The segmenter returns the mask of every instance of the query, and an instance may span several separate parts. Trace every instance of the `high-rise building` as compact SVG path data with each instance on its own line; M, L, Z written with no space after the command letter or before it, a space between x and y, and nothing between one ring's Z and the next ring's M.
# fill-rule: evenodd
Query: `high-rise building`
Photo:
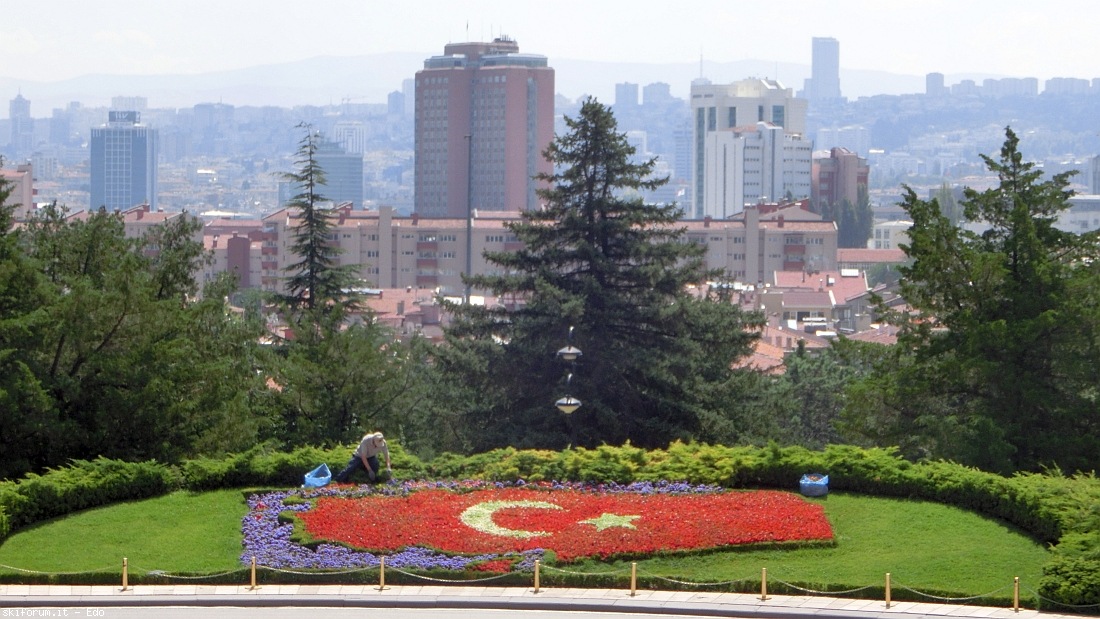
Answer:
M533 209L538 205L534 175L553 171L543 152L554 138L554 73L545 56L519 53L518 43L508 37L500 37L491 42L456 43L445 45L444 54L427 59L415 78L415 186L414 213L427 217L465 217L469 211L515 211Z
M706 80L696 80L691 86L691 102L693 123L692 182L692 208L684 213L687 218L701 218L721 212L733 214L741 211L742 203L728 202L741 190L707 185L720 177L729 180L740 178L719 170L720 161L708 161L707 156L719 156L718 141L707 142L715 132L729 132L740 127L748 130L740 133L747 139L753 139L750 134L759 134L758 123L763 122L780 129L781 133L790 134L801 140L806 130L807 100L794 97L792 91L774 80L753 78L727 84L715 85ZM791 188L793 198L808 197L811 159L812 151L799 158L797 165L804 166L805 196ZM757 188L744 189L745 200L752 196L766 195L771 199L781 199L787 194L786 190L779 194ZM731 134L724 137L731 139L736 138ZM726 200L725 205L719 206L722 200Z
M314 159L324 172L325 184L319 189L324 197L336 203L350 202L356 210L363 208L364 190L363 153L349 153L337 143L326 141L320 141Z
M18 93L15 98L10 101L9 108L9 115L11 126L11 133L10 150L15 157L24 157L30 154L34 146L34 126L30 111L30 101Z
M949 90L945 85L945 78L944 74L936 72L926 74L926 85L925 94L929 96L939 97L948 94Z
M832 100L841 98L841 93L839 73L839 43L835 38L815 37L812 40L812 53L811 78L807 81L805 90L807 98L814 101Z
M140 124L140 114L135 111L110 111L108 123L103 126L91 129L90 148L90 208L104 207L110 210L126 210L141 204L148 204L152 212L157 211L157 174L158 130Z
M639 86L635 83L623 82L615 85L615 101L613 106L615 110L632 111L639 106Z

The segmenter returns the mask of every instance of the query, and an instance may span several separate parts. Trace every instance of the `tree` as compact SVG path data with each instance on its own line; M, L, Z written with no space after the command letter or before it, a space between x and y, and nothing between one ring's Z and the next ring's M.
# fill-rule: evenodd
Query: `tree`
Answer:
M10 183L0 175L0 444L4 445L0 459L0 479L18 476L41 464L42 439L57 429L49 396L34 370L32 351L39 339L44 316L37 310L44 297L44 283L21 247L20 233L12 229L14 207L6 204L12 190Z
M524 245L516 252L488 252L485 257L501 274L471 277L466 283L517 303L515 307L455 305L456 318L438 361L469 407L455 416L474 449L503 445L559 446L569 441L585 444L632 442L644 446L662 446L675 439L710 439L737 434L728 411L721 411L735 378L730 365L749 351L754 336L745 328L751 323L726 296L709 291L704 282L719 275L705 270L704 247L684 240L684 230L676 225L680 212L676 206L645 204L638 193L660 187L667 179L652 178L654 160L632 163L633 152L606 106L588 98L576 118L566 118L567 129L544 152L557 171L537 177L546 186L538 192L545 205L507 226ZM571 371L553 354L571 340L584 354ZM583 402L581 410L567 418L552 405L568 391Z
M999 176L999 185L985 191L965 190L962 206L963 223L985 229L980 234L954 225L937 200L922 201L908 188L902 205L914 223L905 249L913 263L902 268L901 293L914 311L895 318L904 326L898 343L914 357L876 379L896 398L884 410L900 411L912 429L940 438L930 443L941 448L930 455L959 458L972 465L999 471L1032 470L1045 466L1081 469L1095 467L1100 447L1096 385L1097 343L1095 327L1099 308L1091 291L1097 283L1096 236L1066 233L1054 227L1059 213L1068 208L1068 173L1047 180L1019 153L1017 136L1008 128L999 159L982 156L988 168ZM912 409L916 403L928 404L921 412Z
M357 279L357 265L339 265L338 259L341 249L332 242L334 210L324 208L325 198L320 192L326 181L325 174L316 157L321 137L307 124L302 124L305 134L299 143L295 171L282 174L283 179L291 182L298 192L286 205L298 212L299 222L295 228L291 251L299 260L285 267L289 275L286 286L288 293L285 300L291 307L313 309L327 306L333 309L345 309L357 302L352 290Z
M193 238L196 222L182 220L144 239L127 238L120 215L102 210L71 217L54 203L28 222L19 235L19 258L32 269L22 285L24 319L18 323L21 342L10 377L21 382L8 395L24 407L5 419L3 432L13 432L16 449L6 450L0 460L6 475L60 465L71 459L103 456L127 459L154 458L170 462L195 455L247 448L263 435L266 423L254 414L245 396L262 383L254 362L259 331L232 321L223 302L223 292L200 299L191 298L194 267L204 259L201 243Z

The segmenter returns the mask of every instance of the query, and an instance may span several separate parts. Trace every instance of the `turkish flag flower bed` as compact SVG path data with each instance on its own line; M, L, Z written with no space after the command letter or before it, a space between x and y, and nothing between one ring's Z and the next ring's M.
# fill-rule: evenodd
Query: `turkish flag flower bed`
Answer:
M579 558L650 554L665 551L695 550L746 544L832 539L832 532L820 505L810 503L790 493L772 491L728 492L697 495L649 495L633 493L557 492L519 488L480 490L459 494L446 490L424 490L402 497L320 498L313 509L298 516L314 539L334 541L377 552L394 551L417 544L454 554L512 553L541 548L554 551L560 561L570 561Z
M471 482L444 485L412 482L394 487L358 487L342 486L276 493L250 499L251 510L244 520L246 550L242 562L259 553L258 563L281 567L362 567L377 565L377 557L386 556L386 565L424 568L495 571L521 569L550 550L562 562L591 557L601 559L774 543L829 543L834 538L822 506L787 491L728 491L717 488L670 484L603 485L571 484L506 485ZM298 520L297 535L287 521Z

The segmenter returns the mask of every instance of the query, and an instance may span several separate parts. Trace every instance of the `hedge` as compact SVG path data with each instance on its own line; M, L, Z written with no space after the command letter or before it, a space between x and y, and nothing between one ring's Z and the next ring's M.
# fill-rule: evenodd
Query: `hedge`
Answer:
M828 473L832 490L937 501L980 513L1014 524L1041 542L1054 545L1039 588L1040 596L1068 605L1100 604L1100 484L1094 475L1024 474L1004 477L948 462L906 462L895 450L834 445L817 452L798 447L735 447L674 442L667 449L648 451L629 445L560 451L501 449L470 456L443 454L426 463L391 443L393 467L403 478L616 482L671 480L728 487L796 489L800 476L807 472ZM0 483L0 541L14 530L41 520L113 502L151 497L178 489L199 491L230 487L300 486L304 473L323 462L340 471L352 451L350 446L327 449L306 446L287 453L265 444L237 455L189 460L176 467L153 462L128 463L114 460L75 461L68 467Z

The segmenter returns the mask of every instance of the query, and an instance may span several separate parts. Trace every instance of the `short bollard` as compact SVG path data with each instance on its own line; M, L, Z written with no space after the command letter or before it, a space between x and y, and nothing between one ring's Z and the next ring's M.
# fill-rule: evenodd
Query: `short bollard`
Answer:
M890 608L891 604L891 577L890 573L885 573L885 604L886 608Z
M250 590L255 590L259 588L257 585L256 568L256 557L252 555L251 559L250 580Z
M122 561L122 586L121 591L126 591L129 589L128 582L128 559L124 557Z
M636 595L636 586L637 566L636 562L632 562L631 567L631 575L630 596L633 597Z
M385 558L383 555L380 559L380 573L379 586L378 588L380 592L385 589Z
M763 601L767 600L767 573L766 568L762 568L761 577L761 594L760 599Z
M1017 613L1019 612L1019 577L1014 577L1014 584L1013 607L1013 611Z
M534 592L535 594L539 593L540 585L540 560L536 559L534 563Z

